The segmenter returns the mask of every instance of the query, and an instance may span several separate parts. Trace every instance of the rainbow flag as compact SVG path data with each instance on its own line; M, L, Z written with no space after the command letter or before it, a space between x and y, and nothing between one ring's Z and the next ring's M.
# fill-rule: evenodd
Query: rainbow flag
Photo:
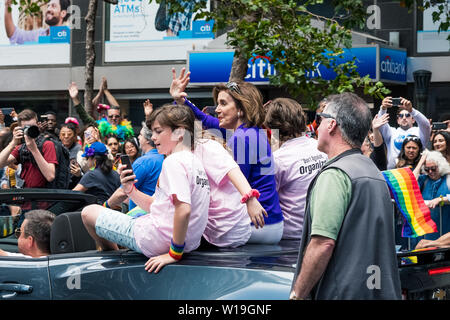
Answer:
M407 223L403 226L402 235L404 237L418 237L425 234L437 232L437 227L435 223L431 218L429 209L425 204L419 186L415 177L410 168L407 167L384 171L382 173L389 187L392 196L396 202L399 209Z

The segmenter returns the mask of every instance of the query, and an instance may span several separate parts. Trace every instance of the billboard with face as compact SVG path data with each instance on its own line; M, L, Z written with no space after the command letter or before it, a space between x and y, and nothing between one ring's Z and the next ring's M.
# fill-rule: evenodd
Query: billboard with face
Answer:
M59 64L70 64L70 50L71 30L69 25L70 9L70 0L51 0L48 4L41 7L41 11L34 16L26 16L20 11L18 5L12 5L10 0L0 0L0 10L2 11L0 15L0 66L50 65ZM11 10L7 10L10 6Z
M110 18L106 20L105 33L105 39L104 62L135 62L181 60L185 60L187 51L204 48L214 37L212 32L213 22L202 20L195 20L194 6L200 0L187 1L179 0L184 9L182 13L169 14L167 5L161 5L152 0L150 4L148 0L119 0L118 5L106 5L105 15Z

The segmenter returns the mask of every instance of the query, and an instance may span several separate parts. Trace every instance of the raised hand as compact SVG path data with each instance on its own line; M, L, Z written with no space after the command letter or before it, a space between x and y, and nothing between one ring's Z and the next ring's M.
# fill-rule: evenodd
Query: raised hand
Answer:
M147 118L148 120L150 116L153 111L153 105L149 99L147 99L143 104L144 112L146 120Z
M172 68L172 74L173 78L172 81L170 88L170 93L173 98L177 103L182 104L184 103L184 98L187 97L185 90L190 80L190 72L185 73L186 69L183 67L178 78L177 77L176 73L175 68Z
M389 119L389 115L387 112L380 117L376 114L372 122L372 128L375 130L379 129L381 126L387 123L388 123Z
M80 104L80 102L78 98L78 92L79 94L78 88L75 82L73 82L69 85L68 92L69 90L69 94L74 104L76 105Z

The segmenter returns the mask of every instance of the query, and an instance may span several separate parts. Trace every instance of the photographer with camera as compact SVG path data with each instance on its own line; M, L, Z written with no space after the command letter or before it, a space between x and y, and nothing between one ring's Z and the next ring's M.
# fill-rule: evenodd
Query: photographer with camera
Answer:
M21 177L24 181L24 188L41 188L46 187L47 183L51 182L55 179L56 171L56 166L58 163L56 151L54 143L50 140L46 140L44 136L40 134L40 131L37 125L38 121L37 114L28 108L18 114L18 126L14 128L12 141L0 152L0 167L4 167L11 164L22 164L22 172Z
M396 160L399 155L404 139L408 136L413 135L419 137L423 146L426 146L430 138L431 128L429 121L422 113L412 107L412 102L402 97L398 98L394 98L389 96L383 99L380 109L377 116L380 117L387 113L387 108L398 107L396 113L398 128L390 127L388 123L386 123L379 128L387 148L387 152L388 162L387 169L393 169L396 165ZM418 126L418 127L413 126L416 121Z

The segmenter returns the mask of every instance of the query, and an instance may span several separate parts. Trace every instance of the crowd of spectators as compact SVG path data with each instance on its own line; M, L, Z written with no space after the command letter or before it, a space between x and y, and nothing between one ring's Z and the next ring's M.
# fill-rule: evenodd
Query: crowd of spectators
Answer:
M94 99L97 114L88 114L79 100L77 84L71 83L68 91L77 112L77 117L68 117L58 125L56 114L50 111L40 115L29 109L10 113L13 121L7 128L4 124L4 116L0 111L0 160L2 188L47 188L57 185L67 175L69 179L65 188L96 195L99 205L85 208L82 217L88 231L103 249L115 249L118 245L133 248L151 258L146 266L149 271L157 271L166 264L176 262L182 254L201 247L236 247L248 243L276 244L282 239L302 240L307 211L319 212L317 205L310 209L307 199L311 196L313 202L333 204L336 200L344 209L348 205L341 202L348 196L351 204L351 175L341 170L324 170L338 156L332 150L347 150L326 143L335 141L368 158L378 171L409 167L417 179L424 199L438 228L438 232L414 240L411 246L425 247L450 231L449 215L450 201L449 165L450 121L442 130L433 130L432 120L428 119L405 98L386 97L369 125L369 131L360 130L357 144L350 138L362 124L355 123L344 129L350 117L342 120L332 111L347 103L358 109L364 103L352 96L332 95L319 101L315 118L309 121L301 105L293 99L279 98L263 103L262 94L253 84L239 81L218 85L212 90L216 108L197 108L188 98L186 90L190 75L183 68L178 77L174 69L170 92L174 103L155 109L149 99L142 103L145 116L139 135L135 134L130 122L124 119L121 108L107 88L107 80L103 78L99 93ZM319 220L319 214L315 213L311 230L330 228L330 221ZM117 223L126 225L123 238L108 236L111 228L118 228ZM339 222L333 230L322 230L321 236L333 238L341 227ZM147 236L144 231L164 223L168 229L151 231ZM68 167L61 166L61 150L66 150ZM389 114L396 114L397 128L389 125ZM121 162L127 155L132 168L126 168ZM333 193L331 189L349 190L348 194ZM110 104L100 104L103 94ZM19 214L20 210L11 208L10 214ZM397 216L397 226L406 222ZM166 126L171 137L165 138ZM124 216L113 223L119 213ZM334 131L340 129L337 141ZM186 123L192 117L193 125ZM315 181L320 172L321 178Z

